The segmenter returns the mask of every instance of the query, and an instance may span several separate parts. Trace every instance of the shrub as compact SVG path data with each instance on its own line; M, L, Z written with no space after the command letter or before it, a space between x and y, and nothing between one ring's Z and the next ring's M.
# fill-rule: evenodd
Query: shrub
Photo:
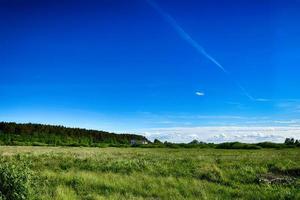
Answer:
M283 144L274 143L272 142L260 142L262 143L258 143L257 145L263 148L279 148L283 147Z
M28 169L28 168L15 165L6 161L2 162L0 166L0 199L7 200L24 200L31 199L30 196L30 173Z
M222 143L217 145L216 148L219 149L260 149L263 148L254 144L248 144L237 142L228 142L226 143Z

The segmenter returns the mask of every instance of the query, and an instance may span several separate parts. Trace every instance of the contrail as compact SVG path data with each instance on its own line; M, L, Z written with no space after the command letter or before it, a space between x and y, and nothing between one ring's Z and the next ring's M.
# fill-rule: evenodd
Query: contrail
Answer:
M197 43L179 24L175 21L175 19L163 10L162 10L160 6L153 1L151 0L145 0L167 21L167 22L171 24L172 27L176 30L179 35L193 47L201 54L203 55L221 69L223 72L228 73L222 65L218 62L204 50L204 48Z
M235 81L236 84L240 89L246 97L247 97L252 101L260 101L260 100L255 98L251 95L249 93L239 82Z
M204 56L213 63L227 75L231 77L231 78L243 93L244 95L252 101L259 101L251 95L250 94L242 85L230 76L230 73L214 58L206 52L204 48L187 33L175 20L175 19L161 8L158 4L151 0L146 0L149 4L151 6L171 25L183 40L184 40L189 44L199 53Z

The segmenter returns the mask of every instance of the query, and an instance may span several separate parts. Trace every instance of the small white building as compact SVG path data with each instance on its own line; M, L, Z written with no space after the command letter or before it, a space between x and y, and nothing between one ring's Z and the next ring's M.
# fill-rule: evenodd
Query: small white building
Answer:
M136 140L132 139L130 142L131 145L140 144L148 144L148 141L144 140Z

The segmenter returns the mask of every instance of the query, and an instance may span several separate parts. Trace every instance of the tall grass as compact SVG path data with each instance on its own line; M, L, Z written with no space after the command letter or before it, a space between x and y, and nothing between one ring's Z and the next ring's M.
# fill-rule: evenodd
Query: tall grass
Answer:
M276 184L258 183L259 175L279 172L300 171L300 149L288 149L276 150L272 149L252 150L191 149L169 149L165 148L159 149L127 148L73 148L27 147L0 147L0 155L9 162L17 164L26 161L27 165L34 173L34 185L33 189L37 199L49 200L54 199L60 200L77 199L95 200L100 199L300 199L300 182L297 173L291 174L295 180L292 184Z

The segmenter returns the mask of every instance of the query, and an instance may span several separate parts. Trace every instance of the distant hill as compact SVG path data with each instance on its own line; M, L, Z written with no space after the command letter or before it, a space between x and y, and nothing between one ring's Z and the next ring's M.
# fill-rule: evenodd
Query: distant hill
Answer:
M130 144L131 140L143 142L144 141L148 141L146 137L140 135L130 134L119 134L102 131L94 130L90 130L79 128L70 128L62 126L47 125L39 124L34 124L30 123L22 124L10 122L0 122L0 145L41 145L64 146L100 146L103 144Z

